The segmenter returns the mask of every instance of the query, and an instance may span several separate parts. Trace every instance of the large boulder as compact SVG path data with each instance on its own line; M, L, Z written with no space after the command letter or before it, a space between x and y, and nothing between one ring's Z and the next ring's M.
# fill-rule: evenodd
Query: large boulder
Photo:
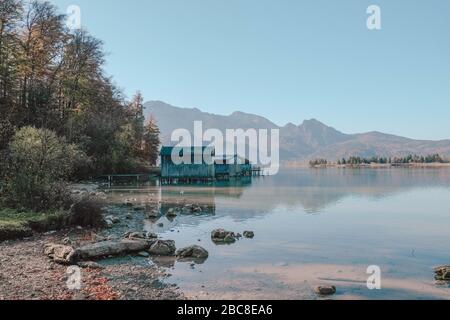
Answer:
M56 263L68 265L73 263L75 260L75 253L74 249L70 246L50 243L45 245L44 250L44 254L46 255Z
M160 256L171 256L175 254L176 249L175 245L175 241L171 240L158 240L153 243L148 251L150 254Z
M141 240L130 240L126 239L119 241L106 241L88 245L81 247L76 249L74 253L77 259L82 260L93 260L104 257L111 256L125 255L125 254L143 251L149 249L152 243L151 241Z
M212 231L211 236L212 241L216 243L233 243L236 241L237 237L235 233L230 231L227 231L223 229L217 229Z
M209 254L207 250L197 245L193 245L188 247L178 250L176 254L178 258L187 258L200 259L204 259L208 258Z

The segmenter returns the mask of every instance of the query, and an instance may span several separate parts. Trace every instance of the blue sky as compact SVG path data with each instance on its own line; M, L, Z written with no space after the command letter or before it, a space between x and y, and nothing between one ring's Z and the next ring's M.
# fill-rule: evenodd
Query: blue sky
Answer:
M81 8L83 26L95 36L103 40L108 53L106 70L129 97L137 90L141 90L146 100L161 100L177 106L196 107L211 113L229 114L237 110L262 115L281 125L291 122L298 124L305 119L315 118L344 132L352 133L376 130L415 138L434 139L450 139L450 0L411 1L403 0L182 0L51 0L64 12L69 5L75 4ZM382 17L382 31L369 31L366 26L367 7L373 4L380 6Z

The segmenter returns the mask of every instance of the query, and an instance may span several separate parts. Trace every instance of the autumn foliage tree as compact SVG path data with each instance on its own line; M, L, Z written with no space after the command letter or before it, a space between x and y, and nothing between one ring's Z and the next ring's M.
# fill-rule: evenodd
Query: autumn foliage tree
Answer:
M101 42L84 30L71 31L67 29L64 15L59 14L53 5L45 1L0 0L0 150L6 150L16 130L27 126L50 130L70 143L75 145L88 156L85 166L74 173L75 178L85 178L98 176L105 173L134 172L137 168L154 162L152 158L148 158L147 154L154 154L156 150L150 150L144 128L143 97L139 92L131 102L127 101L103 70L104 62L104 55Z

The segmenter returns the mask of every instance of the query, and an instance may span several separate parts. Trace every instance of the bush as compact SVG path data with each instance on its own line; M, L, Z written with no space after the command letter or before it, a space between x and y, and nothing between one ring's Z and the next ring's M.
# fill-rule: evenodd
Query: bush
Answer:
M81 162L85 155L74 145L68 144L64 138L58 137L53 131L31 127L24 127L16 132L10 143L2 174L4 183L2 191L2 200L8 206L14 208L24 208L37 211L66 208L71 204L66 181L72 173L76 164Z
M74 203L71 208L69 217L68 222L70 225L74 225L86 227L100 227L104 226L103 211L103 204L98 198L87 196Z
M25 224L20 222L1 222L0 220L0 242L3 241L16 239L28 237L32 236L33 232L31 228Z

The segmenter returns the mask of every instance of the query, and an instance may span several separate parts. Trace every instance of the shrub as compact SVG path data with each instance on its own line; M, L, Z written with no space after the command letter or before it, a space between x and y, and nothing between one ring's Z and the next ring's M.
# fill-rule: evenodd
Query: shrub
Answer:
M103 211L103 202L96 198L91 196L85 196L80 200L74 203L71 208L68 220L69 225L74 225L86 227L100 227L104 226Z
M75 166L84 155L75 145L68 144L64 138L58 137L53 131L31 127L24 127L16 132L10 143L3 173L3 180L2 199L9 206L15 208L24 208L39 211L69 207L70 201L66 181L73 171Z

